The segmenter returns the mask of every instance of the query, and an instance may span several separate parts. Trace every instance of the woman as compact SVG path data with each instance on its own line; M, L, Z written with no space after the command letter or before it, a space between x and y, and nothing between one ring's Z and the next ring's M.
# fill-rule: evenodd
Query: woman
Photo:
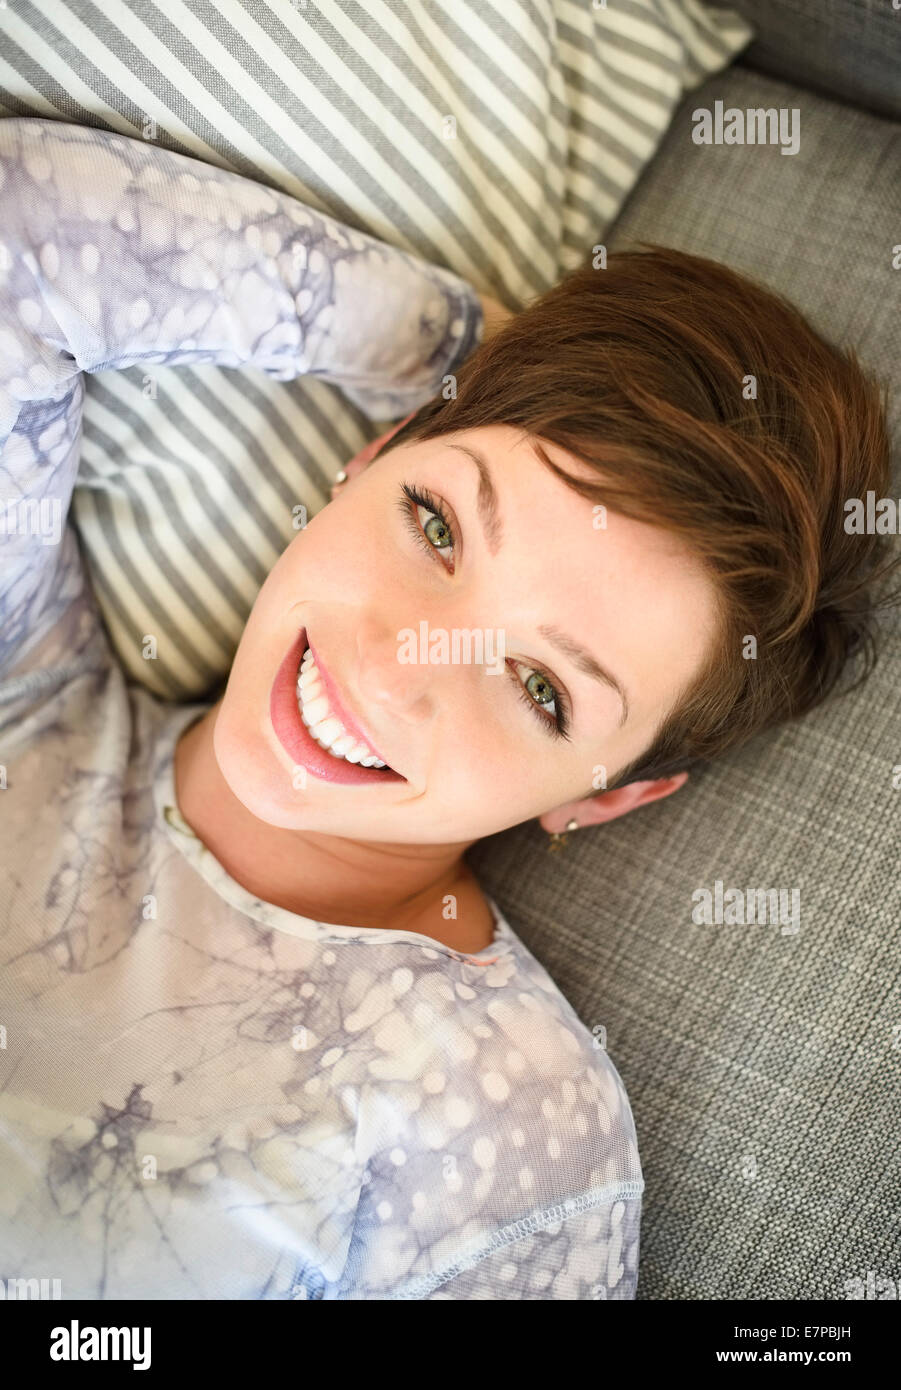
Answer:
M402 409L428 399L478 342L484 323L479 297L465 282L236 175L109 133L26 117L0 122L3 216L0 412L5 530L0 587L0 742L4 772L0 1128L4 1275L61 1278L63 1298L625 1298L634 1297L642 1178L628 1101L613 1063L463 865L462 850L479 836L547 803L539 702L515 675L529 715L477 665L399 665L392 627L406 622L463 623L469 615L410 534L419 510L397 517L401 478L440 483L435 461L382 458L296 536L259 593L222 699L212 706L167 706L127 682L113 657L69 526L56 547L41 533L41 503L67 511L78 467L83 372L163 363L253 364L283 380L308 371L341 385L386 387ZM317 658L317 695L391 771L349 746L341 758L308 735L296 682L305 651ZM392 526L390 553L369 541L375 512ZM496 771L526 748L505 796Z

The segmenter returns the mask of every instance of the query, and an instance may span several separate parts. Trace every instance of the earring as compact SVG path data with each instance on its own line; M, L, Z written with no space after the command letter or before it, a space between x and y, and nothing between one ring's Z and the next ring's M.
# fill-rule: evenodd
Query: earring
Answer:
M346 481L348 476L345 470L341 469L337 474L335 478L335 484L337 485L342 483Z
M567 843L567 837L566 833L561 834L556 832L551 834L549 838L548 849L551 853L565 848ZM565 831L570 832L578 829L578 823L576 819L572 819L566 823Z

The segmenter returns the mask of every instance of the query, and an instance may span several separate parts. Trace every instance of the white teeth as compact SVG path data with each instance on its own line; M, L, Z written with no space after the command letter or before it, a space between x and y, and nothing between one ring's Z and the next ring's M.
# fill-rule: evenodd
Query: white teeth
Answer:
M319 672L308 649L304 654L297 681L297 699L302 718L312 737L333 756L367 767L383 768L387 765L377 758L367 746L346 731L340 721L329 713L329 704Z
M302 716L306 725L311 728L326 718L329 708L328 701L323 695L308 701L304 700L302 707Z
M314 668L302 672L298 680L298 686L308 701L320 693L324 694L324 688L318 671Z
M328 717L317 724L315 737L322 746L330 751L332 746L344 732L338 719Z

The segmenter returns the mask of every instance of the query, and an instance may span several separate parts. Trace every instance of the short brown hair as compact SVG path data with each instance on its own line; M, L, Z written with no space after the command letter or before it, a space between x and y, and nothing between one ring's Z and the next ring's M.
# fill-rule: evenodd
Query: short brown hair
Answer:
M670 775L743 744L758 732L811 710L832 691L852 654L863 658L857 686L875 666L872 588L899 563L883 553L884 536L847 534L843 502L871 491L884 497L891 483L885 388L863 370L852 349L843 352L820 336L789 301L719 262L643 241L642 250L611 253L603 270L589 261L517 315L467 359L456 375L456 396L437 395L391 438L388 448L491 425L509 425L566 450L598 471L597 480L578 481L548 459L545 465L588 500L676 534L705 565L717 592L722 617L720 639L701 673L663 720L650 747L616 775L614 786ZM757 659L744 659L741 643L749 635L757 639ZM750 377L756 379L756 400L744 391Z

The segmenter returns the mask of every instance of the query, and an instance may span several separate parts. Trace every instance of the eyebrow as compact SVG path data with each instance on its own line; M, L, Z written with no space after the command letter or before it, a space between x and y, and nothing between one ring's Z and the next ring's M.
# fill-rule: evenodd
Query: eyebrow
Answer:
M448 442L447 446L460 452L474 462L479 472L479 486L477 498L477 512L483 531L486 547L493 557L497 556L503 540L503 529L500 517L498 494L486 458L472 448ZM539 625L538 632L559 651L570 659L579 670L593 680L614 690L622 701L622 711L618 727L624 726L629 714L629 701L622 683L583 646L572 637L551 625ZM541 455L545 454L537 444L534 450Z

